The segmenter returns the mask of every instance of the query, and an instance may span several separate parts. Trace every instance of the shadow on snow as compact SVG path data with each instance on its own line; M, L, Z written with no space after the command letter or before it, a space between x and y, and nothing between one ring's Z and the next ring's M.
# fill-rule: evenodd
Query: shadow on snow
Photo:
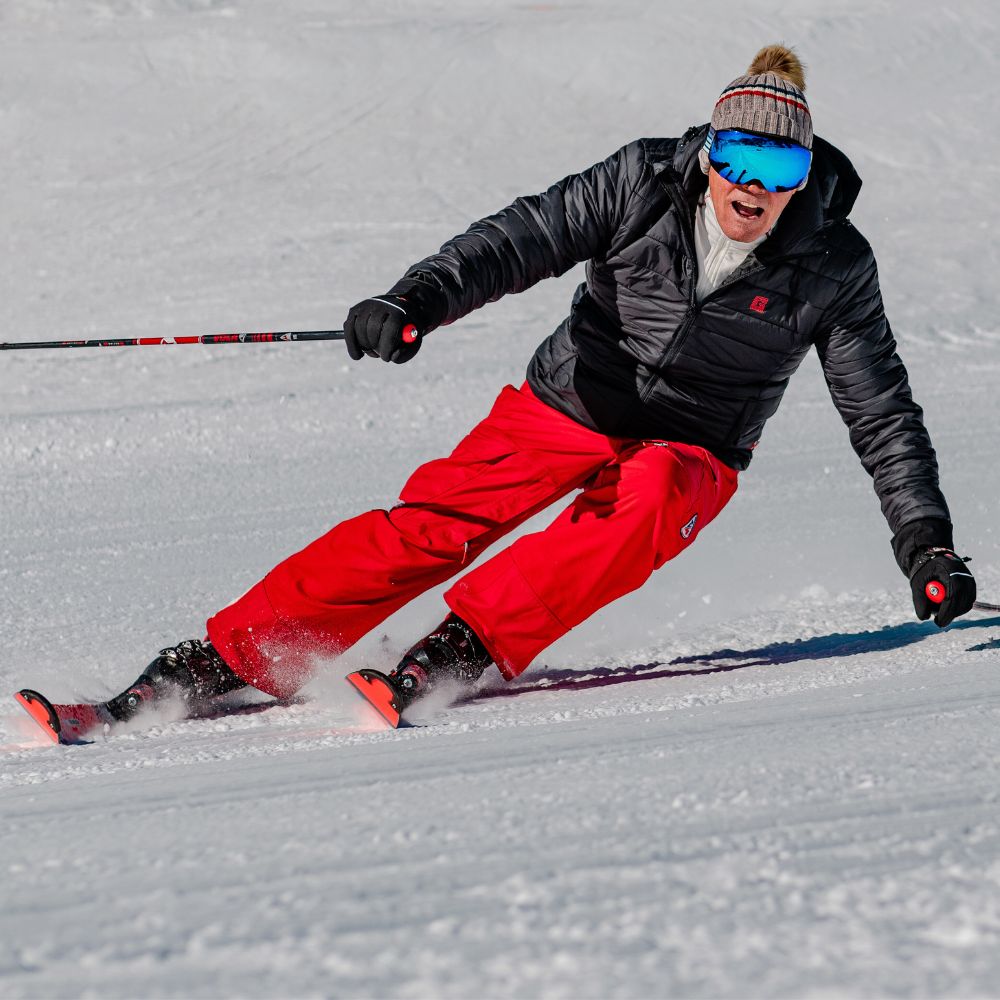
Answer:
M570 669L549 671L542 677L508 687L480 690L466 700L514 696L527 691L585 689L638 681L722 673L748 668L896 650L919 642L938 631L932 623L910 622L873 631L850 633L836 633L788 642L778 642L746 650L726 648L709 653L683 656L671 660L617 667L598 667L583 672ZM981 629L1000 625L1000 616L987 619L958 621L949 626L949 630ZM1000 649L1000 638L969 647L970 652Z

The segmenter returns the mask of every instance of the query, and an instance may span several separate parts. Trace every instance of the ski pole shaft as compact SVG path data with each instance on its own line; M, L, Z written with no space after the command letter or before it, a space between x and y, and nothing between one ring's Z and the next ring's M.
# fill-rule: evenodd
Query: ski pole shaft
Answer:
M224 333L195 336L165 337L152 337L26 342L0 342L0 350L48 349L55 348L111 347L230 344L339 340L344 340L344 330L321 331Z

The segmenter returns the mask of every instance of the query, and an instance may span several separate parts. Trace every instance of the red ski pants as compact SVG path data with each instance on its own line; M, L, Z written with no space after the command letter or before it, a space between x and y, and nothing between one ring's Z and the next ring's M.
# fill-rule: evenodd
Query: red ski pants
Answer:
M481 565L465 573L445 594L446 604L476 630L507 680L519 675L539 652L611 601L641 586L654 570L688 546L734 495L738 474L702 448L684 444L608 437L590 430L543 403L526 386L503 389L488 416L463 439L449 457L428 462L413 473L392 510L373 510L341 523L272 570L244 596L208 620L208 637L233 670L248 683L275 696L290 696L309 679L318 662L341 653L411 599L465 569L489 545L540 510L574 490L584 488L547 528L521 537Z

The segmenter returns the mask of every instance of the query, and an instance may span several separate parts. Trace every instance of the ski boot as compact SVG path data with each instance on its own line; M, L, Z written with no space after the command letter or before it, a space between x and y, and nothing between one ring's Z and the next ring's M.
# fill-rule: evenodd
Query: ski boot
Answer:
M68 745L90 742L101 733L109 733L114 727L131 720L160 700L179 699L191 714L206 706L213 698L247 686L230 670L208 641L188 640L163 650L128 689L105 703L54 704L33 689L23 689L14 697L53 741Z
M147 706L166 700L180 700L190 712L196 712L214 698L247 686L227 665L208 640L184 640L175 646L163 649L129 688L104 704L108 711L118 722L130 721Z
M348 675L347 679L393 728L399 727L402 716L409 707L443 681L452 680L467 686L473 684L493 661L482 642L470 626L452 612L439 626L407 651L397 666L388 675L373 669L364 669Z

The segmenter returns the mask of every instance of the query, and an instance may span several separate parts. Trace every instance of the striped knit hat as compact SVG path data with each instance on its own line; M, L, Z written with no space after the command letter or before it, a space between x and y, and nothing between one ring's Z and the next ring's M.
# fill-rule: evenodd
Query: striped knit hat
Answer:
M708 150L717 131L735 129L786 138L811 150L813 141L813 129L810 111L804 94L805 84L802 64L792 50L782 45L770 45L760 50L745 74L732 81L722 92L714 108L705 148L701 154L702 169L708 173Z

